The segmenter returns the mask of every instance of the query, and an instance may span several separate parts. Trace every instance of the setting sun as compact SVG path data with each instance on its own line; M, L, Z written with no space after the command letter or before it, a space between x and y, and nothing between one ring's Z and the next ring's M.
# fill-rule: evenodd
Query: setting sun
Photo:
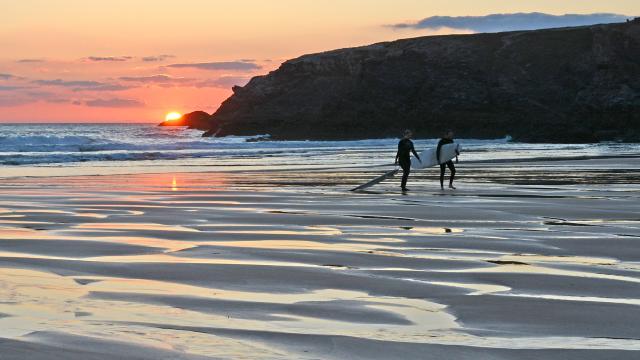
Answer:
M167 113L165 117L165 121L170 121L179 119L183 116L180 113L176 112L169 112L171 113Z

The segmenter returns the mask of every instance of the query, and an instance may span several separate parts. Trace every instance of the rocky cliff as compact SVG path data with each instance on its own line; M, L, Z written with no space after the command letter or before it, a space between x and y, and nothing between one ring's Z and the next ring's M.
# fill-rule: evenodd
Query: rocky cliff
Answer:
M278 69L264 76L254 77L245 87L234 87L234 92L211 117L216 136L268 134L280 139L353 139L397 136L405 128L413 128L418 137L435 137L446 128L453 128L459 137L492 138L510 135L516 140L551 142L587 142L603 140L640 140L640 18L630 22L570 28L483 34L421 37L308 55L284 62Z

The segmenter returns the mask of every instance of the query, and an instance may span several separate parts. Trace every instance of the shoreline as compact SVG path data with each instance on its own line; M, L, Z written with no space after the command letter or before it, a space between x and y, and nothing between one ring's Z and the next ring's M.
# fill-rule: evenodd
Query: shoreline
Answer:
M190 173L203 173L207 172L216 173L261 173L299 171L338 171L343 170L350 171L365 171L369 169L375 169L375 171L385 171L377 169L394 167L394 163L377 163L358 165L345 164L336 166L328 166L322 165L293 167L285 165L268 166L250 165L218 165L214 164L206 165L144 165L136 167L136 163L134 160L127 168L135 167L138 171L125 170L125 172L114 171L108 172L115 166L99 166L102 162L96 162L96 166L76 166L67 164L25 165L9 165L3 166L4 174L0 175L0 179L72 177L81 176L118 176L142 174ZM618 155L590 155L555 157L516 158L508 159L464 160L460 163L464 166L468 164L474 166L492 165L500 167L515 163L519 166L530 164L539 164L546 165L567 162L579 162L585 164L589 161L608 160L635 160L640 159L640 154L631 153ZM413 171L414 175L436 170L436 166L419 172ZM62 174L51 175L51 170L66 173ZM25 172L32 175L16 175ZM165 170L153 169L160 168Z

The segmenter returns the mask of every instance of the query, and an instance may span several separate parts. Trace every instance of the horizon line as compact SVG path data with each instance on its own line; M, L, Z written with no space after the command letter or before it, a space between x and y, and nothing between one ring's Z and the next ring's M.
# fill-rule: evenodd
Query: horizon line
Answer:
M128 124L126 125L147 124L158 124L164 121L152 122L134 122L123 120L116 122L102 122L98 121L92 122L74 122L72 121L56 122L8 122L0 121L0 126L5 125L66 125L70 124L79 125L86 124L84 125L98 124L109 125L107 124L119 125Z

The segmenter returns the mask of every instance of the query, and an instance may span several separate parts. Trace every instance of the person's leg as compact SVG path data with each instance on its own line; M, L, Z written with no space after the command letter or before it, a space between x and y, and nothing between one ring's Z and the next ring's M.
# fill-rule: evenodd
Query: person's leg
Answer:
M404 162L400 164L402 168L403 172L402 180L401 183L401 187L403 190L406 189L406 185L410 171L410 163L404 163Z
M449 187L453 189L455 189L454 185L453 187L453 182L455 177L456 171L453 161L449 161L448 160L447 165L450 170L451 175L450 176Z
M440 179L441 189L444 189L444 184L443 186L444 181L444 177L446 165L443 163L444 164L440 164Z

